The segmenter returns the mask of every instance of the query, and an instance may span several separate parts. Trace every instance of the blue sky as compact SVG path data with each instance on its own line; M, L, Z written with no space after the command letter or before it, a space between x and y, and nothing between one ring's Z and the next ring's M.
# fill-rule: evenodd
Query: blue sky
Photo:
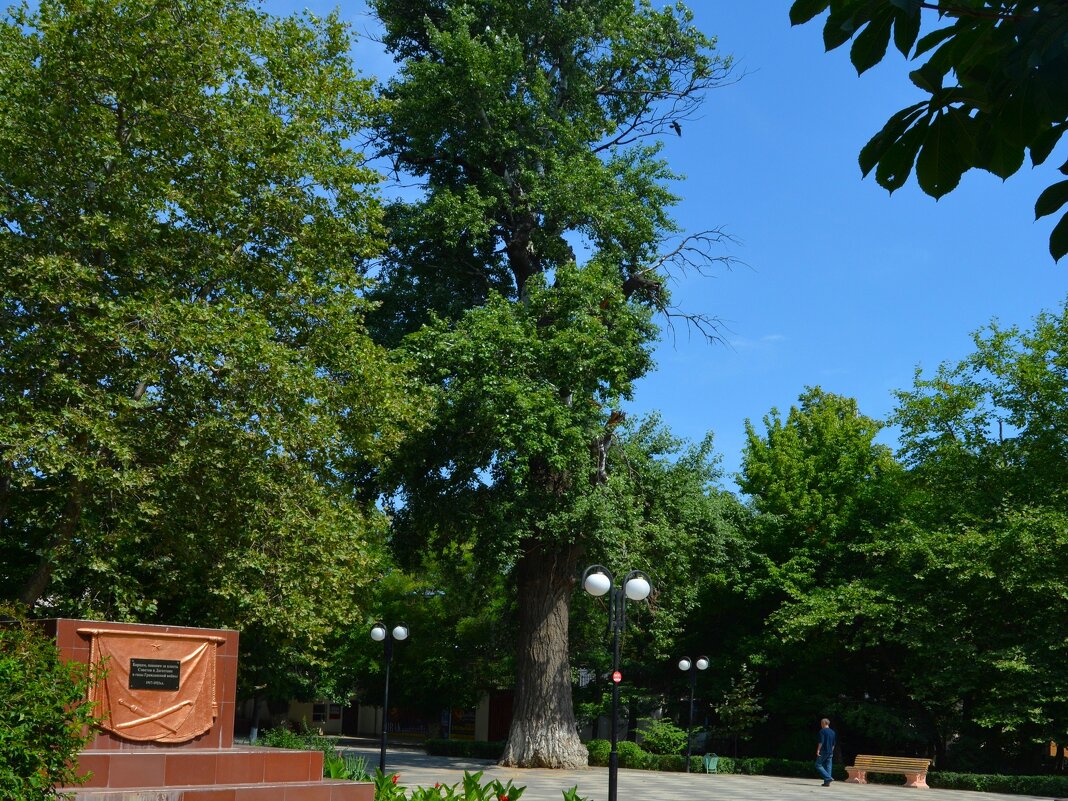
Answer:
M892 390L910 388L916 366L931 372L940 362L962 358L972 350L971 333L996 317L1004 324L1026 325L1042 310L1059 306L1068 295L1068 259L1055 266L1046 248L1052 220L1033 221L1033 203L1042 189L1060 176L1055 169L1067 155L1059 150L1037 171L1027 165L1006 182L986 173L970 171L956 191L936 202L918 189L914 179L891 196L870 178L862 180L856 154L892 113L923 98L907 79L908 63L893 50L881 65L859 77L848 62L847 48L825 54L819 21L791 28L787 2L706 0L692 4L700 29L717 36L721 52L734 54L744 79L710 94L701 119L684 127L682 138L668 143L667 156L687 174L678 218L688 230L724 224L742 243L730 252L750 265L713 278L687 281L676 290L682 304L718 315L728 326L726 347L683 338L660 345L657 372L641 382L635 407L659 409L676 433L695 439L711 429L728 474L739 469L746 417L758 424L773 406L786 412L807 384L856 398L863 413L882 419L894 409ZM894 446L892 430L883 439Z
M690 3L699 28L718 39L720 53L734 55L740 80L710 93L699 114L666 142L665 156L687 179L673 188L683 198L675 215L687 232L723 227L738 240L722 252L746 263L708 278L690 277L674 286L675 301L686 310L720 317L726 344L710 344L680 327L657 348L657 371L641 381L630 409L636 413L658 411L676 434L695 441L712 431L728 477L739 469L747 417L757 423L775 406L785 413L808 384L857 399L862 413L882 419L893 410L893 390L911 387L916 366L928 373L943 361L960 359L972 350L971 333L992 320L1025 326L1042 310L1058 307L1068 296L1068 259L1055 266L1046 248L1053 220L1033 221L1033 204L1041 190L1061 176L1054 169L1067 157L1065 144L1037 171L1027 165L1006 182L983 172L969 172L956 191L936 202L919 191L914 179L892 196L858 171L857 153L893 112L923 98L907 79L909 65L893 50L883 63L859 78L848 61L847 47L829 54L823 51L820 21L792 29L786 0L699 0ZM368 75L385 75L391 64L366 41L355 48L358 66ZM278 14L304 8L323 14L337 3L276 0L265 7ZM360 5L346 5L340 11L357 34L372 28ZM892 430L882 440L894 446Z

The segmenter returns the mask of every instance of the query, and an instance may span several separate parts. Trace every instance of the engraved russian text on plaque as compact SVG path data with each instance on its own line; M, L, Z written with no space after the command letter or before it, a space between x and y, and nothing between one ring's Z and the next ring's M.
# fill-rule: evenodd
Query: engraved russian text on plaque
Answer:
M129 689L141 689L174 691L180 689L180 661L175 660L142 659L130 658Z
M216 653L222 638L208 635L153 631L79 628L79 634L91 634L90 664L105 663L105 669L98 672L90 698L106 712L100 726L126 740L139 742L184 743L210 730L219 712L216 694Z

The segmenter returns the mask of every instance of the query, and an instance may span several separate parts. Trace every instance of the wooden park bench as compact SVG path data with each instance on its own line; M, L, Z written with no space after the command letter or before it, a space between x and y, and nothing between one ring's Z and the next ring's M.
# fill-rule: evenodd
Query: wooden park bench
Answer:
M846 767L847 775L846 783L867 784L867 772L891 774L903 774L906 780L904 787L928 788L926 781L926 775L931 759L866 755L856 755L853 767Z

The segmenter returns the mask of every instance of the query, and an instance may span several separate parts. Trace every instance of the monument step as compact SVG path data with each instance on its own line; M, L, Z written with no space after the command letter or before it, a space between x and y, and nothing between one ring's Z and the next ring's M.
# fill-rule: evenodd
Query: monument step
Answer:
M374 784L324 779L320 781L294 782L279 784L193 785L183 787L109 788L83 789L75 790L72 801L374 801Z
M80 752L78 760L78 775L92 774L82 788L119 789L133 787L158 787L162 790L172 786L206 785L214 783L225 785L256 784L276 784L319 781L323 776L323 752L256 747L238 747L225 749L190 749L90 750Z

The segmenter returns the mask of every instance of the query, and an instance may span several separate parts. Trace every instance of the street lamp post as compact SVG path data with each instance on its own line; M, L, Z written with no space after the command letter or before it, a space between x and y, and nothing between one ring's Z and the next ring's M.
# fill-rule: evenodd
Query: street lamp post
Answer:
M620 638L625 626L625 600L641 601L648 597L652 588L647 574L639 570L632 570L625 575L619 587L613 586L614 578L611 572L600 565L592 565L584 571L582 579L583 588L591 595L598 597L609 594L609 619L613 637L612 710L611 727L611 748L609 758L609 782L608 801L617 801L618 769L617 733L619 709L619 687L622 677L619 670L620 658Z
M372 640L383 642L385 655L384 692L379 769L384 775L385 771L385 765L388 711L390 666L392 659L394 641L402 641L408 638L409 632L407 625L402 623L395 626L391 632L382 622L376 622L372 627L370 633Z
M699 670L706 670L710 664L707 657L701 656L692 662L689 657L684 657L678 661L678 666L681 671L689 673L689 720L687 734L686 772L690 772L691 768L690 764L691 754L696 673Z

